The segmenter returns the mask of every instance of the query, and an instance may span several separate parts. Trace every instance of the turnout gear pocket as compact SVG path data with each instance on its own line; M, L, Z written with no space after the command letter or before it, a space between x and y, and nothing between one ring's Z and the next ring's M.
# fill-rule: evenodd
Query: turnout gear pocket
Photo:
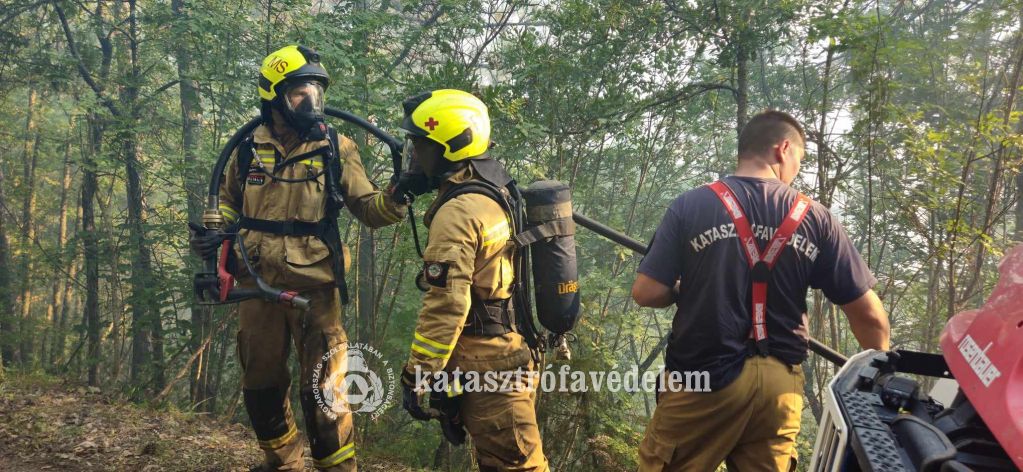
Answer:
M268 206L267 198L273 195L279 186L273 185L272 181L262 169L255 162L249 168L245 179L242 196L244 214L256 215L264 213ZM267 166L270 169L274 168L272 163Z
M315 378L317 388L324 390L330 389L331 397L339 401L344 400L344 392L339 389L343 384L345 375L349 367L347 336L342 329L336 326L326 326L321 331L314 329L305 336L303 342L303 377L307 383L302 387L308 389L313 388L312 382ZM334 313L324 313L320 316L333 317ZM361 366L353 366L357 371Z
M297 178L310 177L319 174L316 178L297 185L301 188L295 190L300 192L300 197L292 200L296 203L295 213L300 221L317 222L325 217L325 176L323 172L323 162L321 157L317 156L310 159L304 163L295 164L295 174Z
M314 236L303 236L299 237L284 237L287 262L293 266L310 266L320 262L327 258L330 254L329 248L318 238Z
M529 445L523 435L522 428L532 425L532 421L522 415L518 408L512 407L477 419L474 431L470 431L478 451L478 459L482 470L486 466L503 468L511 464L519 464L526 460L529 454Z
M299 236L295 237L284 237L285 252L284 256L289 272L287 283L293 287L299 287L325 284L335 280L333 265L329 264L330 250L324 242L315 236Z

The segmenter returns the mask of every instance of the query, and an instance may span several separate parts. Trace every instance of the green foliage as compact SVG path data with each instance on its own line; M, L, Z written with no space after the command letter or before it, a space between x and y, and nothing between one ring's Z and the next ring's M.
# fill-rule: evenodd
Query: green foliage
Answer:
M127 2L102 1L1 6L0 114L7 125L0 132L0 224L11 248L0 290L16 302L0 308L0 342L5 356L33 340L22 366L82 377L90 364L99 364L101 381L131 394L157 394L157 372L173 383L166 399L184 408L200 409L246 421L238 405L238 371L230 310L215 309L209 319L194 317L190 278L197 261L187 253L188 200L201 202L210 167L235 128L257 114L256 70L264 54L286 43L299 42L318 48L332 77L327 103L359 114L396 133L402 99L434 88L462 88L476 93L490 106L496 155L523 184L548 177L572 184L575 209L644 241L651 237L669 202L679 194L728 173L734 167L737 100L748 99L748 113L779 107L804 121L810 145L797 186L837 213L881 282L876 288L891 313L895 346L933 351L946 317L981 303L994 279L997 259L1023 232L1012 213L1020 192L1011 182L1022 166L1018 65L1023 43L1018 29L1020 2L834 2L566 0L540 3L514 0L310 1L239 2L138 0L137 37L131 37ZM577 234L584 314L573 347L574 370L624 370L645 360L670 328L672 312L637 308L628 293L639 257L587 231ZM547 454L556 470L630 470L654 401L648 393L541 394L538 409ZM375 288L370 319L360 319L353 304L343 316L350 336L379 348L392 367L404 364L421 297L411 281L420 266L407 225L373 231L373 258L353 257L352 279ZM425 469L442 462L455 471L470 467L467 449L440 450L436 425L412 422L397 405L373 422L357 419L361 451ZM131 293L137 244L129 216L125 144L137 139L145 217L141 227L153 262L144 291ZM86 357L84 242L89 235L99 237L98 267L101 344L99 358ZM134 307L143 307L161 329L144 339L162 341L165 357L147 363L140 379L130 376ZM834 319L819 293L808 302L811 333L848 354L859 349L844 320ZM359 144L369 175L382 186L391 175L387 150L359 130L341 126ZM85 234L79 214L82 177L88 169L98 175L95 234ZM196 143L184 148L181 81L195 80L198 90ZM25 176L26 150L36 143L34 239L28 239L22 209L30 193ZM811 357L811 398L816 400L832 369ZM808 459L817 421L807 409L798 447ZM341 227L353 252L361 249L359 224L346 214ZM187 363L204 337L212 339L198 372ZM72 54L54 6L63 8L78 55ZM200 376L208 376L212 394L199 400L192 388ZM34 289L28 318L19 316L26 284ZM67 303L55 304L51 293L70 279ZM72 187L62 190L65 149L69 153ZM59 240L63 193L68 235ZM30 130L28 99L32 89L38 94ZM81 68L100 86L100 95L84 82ZM137 39L136 76L129 51ZM178 67L190 57L187 77Z

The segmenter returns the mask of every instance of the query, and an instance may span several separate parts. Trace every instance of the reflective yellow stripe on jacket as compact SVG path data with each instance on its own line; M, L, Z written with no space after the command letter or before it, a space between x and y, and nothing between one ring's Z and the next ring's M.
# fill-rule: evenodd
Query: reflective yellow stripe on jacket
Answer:
M388 197L385 192L379 192L375 198L375 204L380 214L394 222L401 220L402 216L392 211L385 201Z
M432 358L447 359L451 354L454 345L448 345L435 341L429 339L417 332L416 331L411 348L415 351Z
M510 227L508 221L503 221L482 231L483 241L483 246L485 247L508 240L510 236Z
M310 165L316 168L322 168L324 163L320 160L311 158L306 160L297 161L298 164L303 164ZM276 163L276 157L261 157L260 162L265 166L269 165L272 168Z

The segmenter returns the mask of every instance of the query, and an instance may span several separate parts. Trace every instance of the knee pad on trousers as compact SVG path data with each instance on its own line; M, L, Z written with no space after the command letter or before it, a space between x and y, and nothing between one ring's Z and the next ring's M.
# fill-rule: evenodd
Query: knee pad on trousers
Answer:
M304 390L300 392L300 396L312 457L317 460L322 459L337 452L341 446L337 428L337 419L331 419L323 410L311 390Z
M244 403L254 430L261 446L275 448L287 443L297 435L297 430L287 414L288 388L271 387L262 389L243 389Z

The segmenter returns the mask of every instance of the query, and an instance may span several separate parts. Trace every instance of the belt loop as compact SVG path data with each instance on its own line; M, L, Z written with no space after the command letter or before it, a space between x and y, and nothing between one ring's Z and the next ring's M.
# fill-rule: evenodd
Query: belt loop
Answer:
M283 221L282 226L283 234L288 235L295 235L295 226L293 220Z

